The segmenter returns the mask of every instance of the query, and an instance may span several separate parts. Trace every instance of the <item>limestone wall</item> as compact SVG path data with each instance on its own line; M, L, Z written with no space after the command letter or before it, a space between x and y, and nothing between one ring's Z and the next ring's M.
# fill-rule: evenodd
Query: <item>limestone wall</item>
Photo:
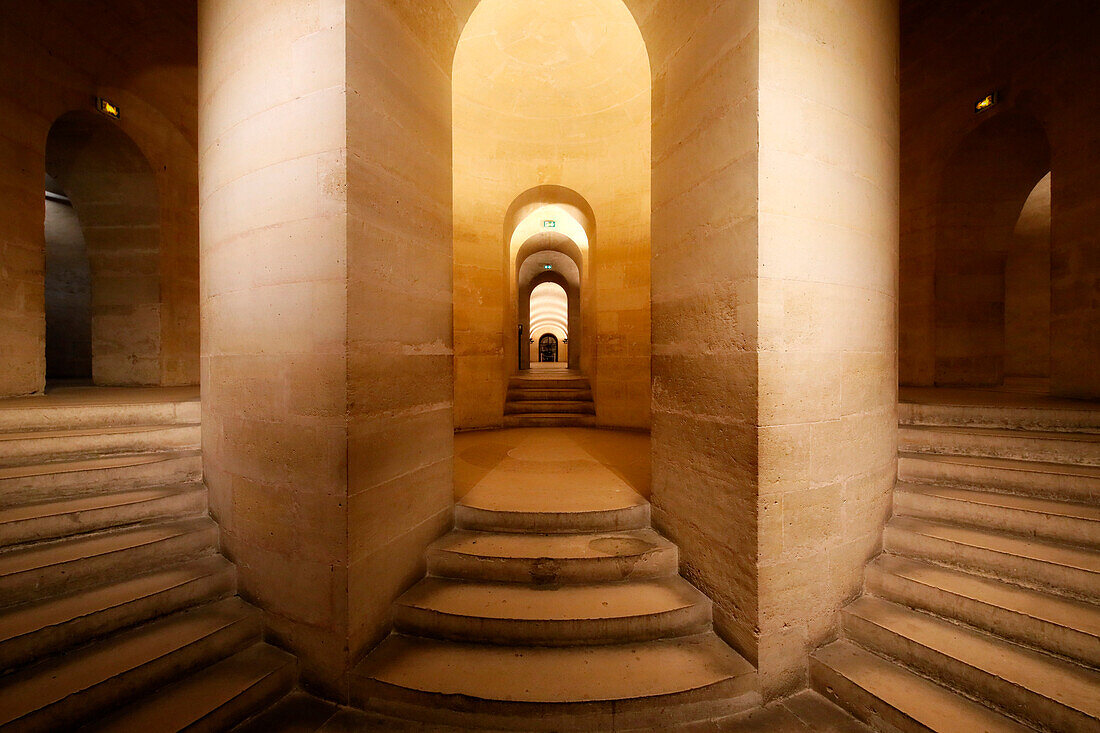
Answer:
M896 338L898 235L898 10L896 0L877 0L860 3L802 3L768 0L760 4L760 103L757 367L758 371L759 567L759 666L765 694L788 692L806 684L806 652L837 636L837 610L861 592L863 564L878 552L896 475Z
M265 0L204 0L199 7L200 162L202 286L202 421L205 475L213 514L221 526L224 553L237 564L240 593L262 607L269 638L299 655L305 681L335 696L348 665L349 526L347 292L348 233L345 114L345 24L342 4L312 1L273 4Z
M1051 391L1065 396L1100 397L1100 375L1094 367L1100 357L1100 307L1092 295L1100 285L1100 247L1096 246L1098 183L1091 163L1100 148L1100 133L1094 123L1100 101L1100 84L1093 38L1100 21L1100 11L1093 4L1062 0L1038 4L1017 0L966 5L941 1L905 4L902 20L902 154L900 372L902 384L985 384L998 382L997 365L1018 359L1005 353L1003 285L1005 258L1025 199L1044 171L1026 173L1014 163L1036 153L1035 136L994 135L1014 117L1033 121L1048 145L1051 177L1050 336ZM960 261L940 239L953 228L966 231L995 229L981 260ZM981 293L982 274L993 273L994 297L953 306L943 303L941 295L961 292L973 280L972 292ZM965 174L971 189L962 206L944 190ZM1001 102L981 115L974 112L975 102L994 90L1000 92ZM1016 178L1017 188L1007 197L1001 191ZM1024 346L1016 335L1006 342L1016 350ZM983 163L978 157L982 146L992 147ZM952 277L964 280L962 288L951 288ZM1033 301L1044 297L1038 292L1026 297Z
M0 122L0 285L0 396L39 392L45 384L43 195L47 133L57 118L71 111L92 112L96 96L108 97L122 108L122 119L112 124L135 143L152 170L158 201L159 250L154 267L161 277L159 322L150 328L159 332L159 358L133 379L117 380L173 384L195 383L198 378L198 283L194 7L127 6L124 10L105 0L81 3L46 0L34 3L2 2L0 98L4 112Z

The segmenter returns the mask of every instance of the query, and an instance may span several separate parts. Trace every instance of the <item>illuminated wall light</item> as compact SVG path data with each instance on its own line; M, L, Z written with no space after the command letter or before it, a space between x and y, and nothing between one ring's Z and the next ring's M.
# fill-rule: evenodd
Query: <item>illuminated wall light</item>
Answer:
M975 103L975 113L980 113L992 107L999 102L999 93L995 91L989 94Z
M551 270L553 269L553 265L551 264L544 264L543 267L544 270Z
M96 99L96 104L98 111L114 119L120 119L121 116L119 107L115 104L108 100L100 97Z
M556 220L544 220L542 223L543 228L551 229L556 227Z

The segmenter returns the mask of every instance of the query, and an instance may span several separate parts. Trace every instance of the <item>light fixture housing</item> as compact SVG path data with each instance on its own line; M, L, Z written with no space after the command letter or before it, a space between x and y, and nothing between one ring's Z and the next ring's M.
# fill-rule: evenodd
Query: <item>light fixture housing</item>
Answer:
M116 120L120 119L121 115L120 108L115 104L106 98L98 97L96 99L96 109L103 114Z
M993 91L975 103L974 108L975 113L981 113L995 106L1000 100L1000 96L997 91Z

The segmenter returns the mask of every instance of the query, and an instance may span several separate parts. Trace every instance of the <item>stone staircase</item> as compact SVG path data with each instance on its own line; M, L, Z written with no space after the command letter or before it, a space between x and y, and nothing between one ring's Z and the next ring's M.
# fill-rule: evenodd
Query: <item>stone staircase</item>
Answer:
M521 372L510 379L504 411L504 427L555 427L590 426L595 424L595 407L588 378L578 371L562 369L558 370L537 370Z
M720 719L760 704L754 668L713 634L710 600L677 574L678 549L650 528L650 504L633 492L613 501L595 500L590 507L532 507L531 491L477 501L470 494L456 505L456 529L428 548L428 576L398 599L394 607L394 632L352 672L352 703L374 713L435 726L524 730L671 730L691 721Z
M884 552L867 567L865 594L842 611L842 639L817 651L811 661L812 686L879 730L974 733L982 731L1100 731L1100 489L1100 410L1052 405L1038 400L1035 405L966 405L903 403L900 407L899 481L894 494L894 514L884 532Z
M282 696L297 681L295 658L261 642L260 612L236 597L235 567L218 553L218 527L208 516L199 449L198 399L127 402L121 390L114 400L19 399L0 404L0 731L96 730L157 732L224 730Z

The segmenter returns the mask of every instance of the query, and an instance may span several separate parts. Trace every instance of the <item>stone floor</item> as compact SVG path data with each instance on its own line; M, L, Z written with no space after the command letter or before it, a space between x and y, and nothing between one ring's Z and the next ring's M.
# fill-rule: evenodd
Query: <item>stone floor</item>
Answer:
M235 733L376 733L394 731L437 731L441 733L456 733L460 729L440 727L394 720L335 705L301 692L295 692L266 712L236 729ZM806 691L794 696L728 719L682 729L688 733L734 733L868 733L872 731L812 691Z

